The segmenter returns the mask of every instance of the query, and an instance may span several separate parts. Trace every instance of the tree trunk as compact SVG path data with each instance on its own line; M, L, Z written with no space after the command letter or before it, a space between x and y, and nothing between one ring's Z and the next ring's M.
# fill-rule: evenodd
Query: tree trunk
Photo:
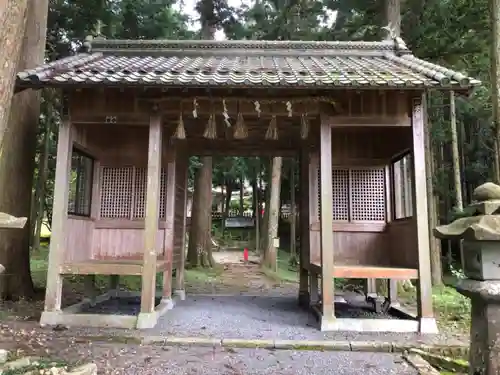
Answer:
M387 25L391 27L391 32L387 34L387 39L392 37L391 33L392 33L398 38L401 34L401 0L385 0L385 14ZM394 291L393 295L389 297L392 298L397 299L398 284L398 280L392 279L388 279L387 281L389 285L387 289ZM376 280L367 279L366 290L367 294L374 291L370 290L370 285L375 285L378 291L382 293L384 292L382 286L377 287L377 283ZM410 200L405 199L406 204ZM403 180L407 182L408 178ZM409 191L406 188L405 191ZM403 163L405 160L403 158ZM405 170L406 173L406 167Z
M263 252L262 255L264 255L265 250L268 245L268 237L267 232L268 234L269 218L270 198L271 184L272 186L271 179L271 173L268 173L268 177L266 183L265 191L264 208L264 213L262 223L261 231L262 235L261 242L261 248ZM269 162L269 171L273 170L272 169L272 158Z
M489 0L490 10L490 24L492 37L491 50L491 73L492 93L493 120L495 128L495 146L494 155L495 169L494 167L495 174L494 178L496 183L500 183L500 95L500 16L500 0Z
M15 216L30 216L30 204L32 193L35 149L40 106L40 92L29 90L16 95L13 99L10 109L8 126L9 130L3 133L2 151L0 157L0 211L7 212ZM25 23L23 9L27 2L17 0L8 2L10 10L2 13L2 19L6 13L8 18L3 20L9 31L7 35L3 34L5 27L1 29L0 43L6 43L7 51L15 52L15 48L10 44L22 41L22 48L17 67L18 71L32 68L43 62L45 47L48 6L48 0L29 1ZM34 291L31 277L29 260L30 224L28 223L23 230L1 230L0 235L0 263L6 267L6 276L2 284L4 297L9 299L28 298L32 297ZM5 74L7 63L3 62L1 75ZM26 23L24 28L14 25ZM2 49L2 56L10 54ZM5 76L0 78L12 82L9 78ZM1 98L6 94L2 91ZM7 68L10 74L14 73Z
M426 156L425 160L426 164L427 189L429 220L430 246L431 270L431 279L434 286L442 284L442 273L441 250L441 246L440 242L436 237L432 235L433 230L438 224L436 200L435 197L433 183L434 169L434 165L433 161L434 155L431 140L431 125L428 120L427 111L427 98L426 96L423 103L424 105L425 133L425 142Z
M44 216L44 206L46 189L48 172L48 164L50 149L52 121L53 121L52 116L48 116L46 126L44 137L44 145L40 159L37 186L35 196L35 200L32 205L36 207L35 209L36 215L34 221L35 227L33 236L32 247L34 250L38 250L40 246L41 229L42 227Z
M8 0L0 5L0 35L0 80L1 84L0 89L0 155L2 154L3 148L3 140L9 124L8 119L14 89L16 74L18 70L18 65L19 57L22 51L24 34L26 26L27 16L27 0Z
M200 265L206 267L212 266L214 263L212 255L211 232L212 185L212 157L202 157L202 166L197 172L195 179L195 185L193 195L193 202L187 260L190 266L194 267ZM200 8L207 12L208 14L200 13L201 25L201 33L202 39L209 40L213 40L215 35L215 26L211 22L214 18L214 10L212 0L201 0L201 2L207 1L206 7L203 3Z
M268 212L268 222L267 231L265 235L267 238L267 242L264 255L264 265L274 271L277 271L277 249L273 240L277 238L280 212L280 195L281 181L282 157L274 157L272 160L272 166L271 170L272 172L270 192L269 207L266 208Z
M386 10L386 20L388 24L390 24L396 36L400 36L401 30L401 0L386 0L385 8Z
M455 207L457 211L463 211L463 202L461 182L460 161L460 157L458 145L457 127L456 122L456 117L455 96L453 91L450 91L450 121L452 149L453 171L454 179L455 201L456 206Z
M241 177L240 180L240 192L239 211L239 215L242 216L243 216L244 212L244 184L243 177Z
M226 182L226 189L225 187L226 193L225 200L224 209L222 217L222 232L224 235L226 229L225 224L227 218L229 214L230 208L231 199L233 190L233 187L232 182Z
M202 266L207 267L213 265L211 246L211 220L212 183L212 157L202 157L203 166L197 172L195 178L193 197L191 220L187 258L187 262L190 267Z

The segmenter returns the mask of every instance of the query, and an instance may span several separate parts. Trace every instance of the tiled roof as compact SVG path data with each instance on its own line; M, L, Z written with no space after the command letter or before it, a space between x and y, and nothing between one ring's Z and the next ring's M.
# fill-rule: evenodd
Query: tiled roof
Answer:
M467 89L479 85L479 81L462 74L420 59L411 54L401 39L371 42L237 41L140 41L100 39L86 42L87 51L40 66L34 69L17 73L17 87L110 85L119 86L248 87L279 87L330 88L344 87L355 88L442 88Z

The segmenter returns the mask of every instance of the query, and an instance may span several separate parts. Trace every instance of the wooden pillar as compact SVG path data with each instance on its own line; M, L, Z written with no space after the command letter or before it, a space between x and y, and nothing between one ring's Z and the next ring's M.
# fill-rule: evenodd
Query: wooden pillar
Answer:
M296 250L297 250L296 245L296 218L297 214L296 209L295 183L295 157L290 158L290 176L291 194L290 227L290 253L296 256L297 255Z
M169 150L169 158L167 168L167 178L165 199L166 199L165 215L166 227L165 239L164 256L167 262L166 267L163 273L163 302L171 303L172 293L172 278L173 262L174 240L175 200L176 202L176 171L177 173L176 162L177 156L175 150Z
M187 215L188 169L188 158L182 161L180 159L176 164L177 170L176 183L180 186L182 194L181 199L177 198L177 204L175 209L177 215L180 215L179 227L175 227L175 231L178 232L181 237L180 246L180 255L176 270L176 284L174 293L179 299L184 300L185 298L185 275L186 245L186 223Z
M321 197L320 214L320 225L321 237L320 242L321 252L322 288L321 286L322 296L322 329L326 329L329 324L333 322L335 318L334 311L334 283L333 279L334 271L333 227L333 197L332 174L332 135L330 123L324 118L321 119L320 130L320 190Z
M55 182L54 187L53 215L52 219L51 236L48 267L46 292L45 303L45 310L41 317L41 324L54 324L49 312L59 312L61 308L62 284L62 277L59 272L59 268L64 259L65 243L65 232L67 221L69 186L69 178L71 167L72 143L72 125L69 118L65 118L60 124L58 138Z
M300 212L299 216L300 232L300 243L299 266L299 305L306 307L310 306L309 283L310 249L310 217L309 213L310 209L309 197L310 193L309 174L310 163L309 152L307 148L301 150L299 164L300 162L300 191L300 201L299 208Z
M141 302L141 311L138 318L138 328L145 328L154 325L153 320L156 321L154 315L156 286L157 239L159 216L159 205L160 189L161 167L162 143L162 131L161 116L154 110L150 117L149 136L147 177L146 196L144 240L143 266L142 279Z
M433 312L432 301L432 292L429 241L427 189L425 154L424 123L422 97L413 98L412 105L413 159L412 177L414 210L413 215L417 228L417 234L418 262L419 276L417 289L418 299L418 317L420 321L420 326L419 331L427 333L432 333L437 332L437 327Z

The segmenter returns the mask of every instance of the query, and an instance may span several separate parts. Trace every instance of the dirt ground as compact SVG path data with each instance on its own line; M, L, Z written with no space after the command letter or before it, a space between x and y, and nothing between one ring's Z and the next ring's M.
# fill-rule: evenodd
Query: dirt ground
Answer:
M38 322L43 306L43 293L40 293L38 300L33 302L4 303L1 307L3 314L0 321L0 347L11 350L19 355L34 355L47 357L70 364L93 362L97 364L100 374L210 374L233 375L268 374L272 375L301 374L339 374L352 375L362 372L368 375L395 374L415 374L412 370L402 365L400 360L394 356L371 356L365 353L334 353L279 351L244 349L175 348L122 343L114 341L107 343L84 340L80 331L74 329L62 330L40 327ZM282 282L269 276L260 269L253 257L248 264L242 263L242 253L221 253L213 253L220 268L213 276L200 275L199 279L192 276L187 280L186 291L188 295L232 295L297 296L298 288L297 283ZM64 289L64 298L67 304L76 303L82 296L80 284L70 283Z
M45 356L72 364L95 362L102 374L129 374L168 373L155 370L154 362L166 364L174 360L184 362L184 367L207 355L211 357L217 354L219 370L213 369L215 374L240 374L231 370L222 358L233 355L220 349L218 353L202 353L203 349L191 348L185 351L178 349L140 346L136 344L102 343L89 342L73 337L68 330L61 331L50 328L41 328L38 323L43 307L44 292L40 291L35 301L3 302L0 308L0 347L9 350L17 355L28 355ZM252 257L252 263L244 264L238 257L239 253L215 253L215 258L221 269L215 277L189 280L186 286L187 295L206 294L226 295L231 294L267 294L271 292L282 294L297 294L297 285L273 280L260 270L259 266L253 262L257 260ZM80 284L68 282L63 289L63 298L66 306L78 302L83 294ZM134 363L136 370L132 371L130 363ZM202 372L191 372L192 374L213 372Z

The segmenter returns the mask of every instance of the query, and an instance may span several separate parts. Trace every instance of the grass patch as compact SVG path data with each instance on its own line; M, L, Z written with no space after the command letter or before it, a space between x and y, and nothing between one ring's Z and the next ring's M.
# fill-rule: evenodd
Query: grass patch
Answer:
M447 331L452 331L462 333L468 333L470 328L471 310L471 304L470 299L458 293L454 287L449 285L437 286L433 287L433 307L438 323L439 329ZM399 296L401 300L414 306L416 305L416 292L401 292L400 290Z
M19 363L19 367L11 368L7 368L3 370L2 375L19 375L28 373L39 374L52 374L51 369L56 368L63 368L67 369L68 365L65 361L58 361L47 359L42 358L26 364L27 366L22 363L24 359L18 359Z
M471 306L470 299L457 292L454 288L447 286L433 287L433 301L435 314L442 329L453 330L464 332L468 332L470 328L471 310Z
M447 356L443 356L425 352L425 351L414 349L410 351L419 355L442 374L464 374L468 373L469 369L469 365L468 361L461 359L457 359L451 358Z
M282 249L278 249L277 258L277 270L275 271L263 267L262 270L265 275L277 282L298 283L299 279L298 268L290 266L290 254Z

